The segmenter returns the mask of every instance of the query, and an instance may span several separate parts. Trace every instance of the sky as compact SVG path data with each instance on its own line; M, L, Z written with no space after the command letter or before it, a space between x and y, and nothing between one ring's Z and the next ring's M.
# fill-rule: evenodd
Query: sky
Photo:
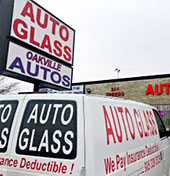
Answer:
M34 0L39 4L70 26L76 31L75 40L73 75L73 82L93 81L97 80L116 79L118 76L115 70L116 68L120 69L119 78L164 74L170 74L170 0Z
M121 70L118 77L122 78L149 75L165 74L170 73L170 1L166 0L34 0L53 14L76 30L75 43L74 65L73 78L73 82L88 81L94 80L111 79L117 78L117 73L114 68L120 68Z

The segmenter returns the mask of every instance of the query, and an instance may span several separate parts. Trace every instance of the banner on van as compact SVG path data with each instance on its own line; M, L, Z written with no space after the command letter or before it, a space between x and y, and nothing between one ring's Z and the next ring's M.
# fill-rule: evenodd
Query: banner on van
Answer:
M14 117L18 104L18 101L0 101L0 152L2 153L7 151L7 148L10 134L11 130L11 128Z
M18 137L16 152L19 154L30 155L34 156L58 158L73 159L76 157L77 151L77 106L75 101L65 100L32 100L28 102L25 110Z

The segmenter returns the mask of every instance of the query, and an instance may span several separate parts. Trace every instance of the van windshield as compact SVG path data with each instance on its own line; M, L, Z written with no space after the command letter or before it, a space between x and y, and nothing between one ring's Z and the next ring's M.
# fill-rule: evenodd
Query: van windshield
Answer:
M18 105L18 101L9 100L7 101L0 101L0 152L3 153L7 151L8 143L11 130L12 123L15 115L16 110Z
M76 157L77 147L77 105L75 101L67 100L32 100L27 103L25 111L22 120L18 136L17 142L16 153L19 154L47 157L58 158L69 159L73 159Z

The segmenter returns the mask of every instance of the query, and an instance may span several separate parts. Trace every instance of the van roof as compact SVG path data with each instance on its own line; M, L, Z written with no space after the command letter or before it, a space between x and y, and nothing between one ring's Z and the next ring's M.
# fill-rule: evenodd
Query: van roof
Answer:
M155 109L156 108L151 105L147 104L143 102L139 102L134 100L126 99L118 97L105 96L101 95L93 95L87 94L83 96L97 97L102 98L111 99L121 102L125 102L129 104L136 104L134 105L144 106L151 107Z
M34 92L36 93L28 93L8 95L0 95L0 99L2 97L4 100L5 98L3 97L6 97L8 99L12 98L13 99L21 97L29 97L31 96L34 100L34 96L37 96L44 97L48 95L50 99L51 96L55 97L54 96L62 97L61 96L67 97L65 96L74 97L84 97L99 98L108 99L112 100L110 99L117 101L121 103L121 102L124 103L122 102L126 103L125 102L132 105L145 106L150 107L154 109L157 109L151 105L149 105L145 103L132 100L122 98L118 97L110 97L101 95L87 94L72 94L64 93L60 94L52 93L40 93Z

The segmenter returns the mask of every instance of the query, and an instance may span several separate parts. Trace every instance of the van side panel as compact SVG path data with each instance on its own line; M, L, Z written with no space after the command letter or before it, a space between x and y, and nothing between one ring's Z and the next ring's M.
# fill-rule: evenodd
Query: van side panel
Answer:
M25 96L23 95L18 95L16 99L16 96L9 96L11 97L5 96L0 96L0 175L5 176L7 175L9 167L7 166L15 164L12 159L10 161L10 151L11 151L13 146L12 142L13 136L15 133L15 129L13 124L15 124L17 119L15 119L15 118L19 112Z
M169 165L170 160L169 156L170 152L170 141L166 134L166 130L162 130L163 136L160 132L162 128L158 123L158 119L152 107L144 104L131 101L114 98L110 98L91 96L87 96L48 94L30 95L0 96L0 176L51 176L55 175L62 176L149 176L168 176Z
M86 158L86 164L85 162L86 169L86 176L95 176L97 175L102 176L106 175L113 176L126 176L147 175L162 176L162 166L160 152L160 142L158 133L158 129L156 123L151 107L146 105L129 101L124 100L112 99L97 97L90 97L86 96L84 102L85 100L85 122Z
M20 111L17 112L14 118L15 119L12 125L12 130L13 132L10 136L10 145L6 155L11 161L12 165L8 167L8 171L6 175L3 171L3 176L45 176L49 175L68 176L72 175L81 176L82 171L84 167L84 145L83 104L82 97L72 96L70 97L62 95L51 95L27 95L24 100L20 106ZM0 174L1 172L1 167L0 168Z

